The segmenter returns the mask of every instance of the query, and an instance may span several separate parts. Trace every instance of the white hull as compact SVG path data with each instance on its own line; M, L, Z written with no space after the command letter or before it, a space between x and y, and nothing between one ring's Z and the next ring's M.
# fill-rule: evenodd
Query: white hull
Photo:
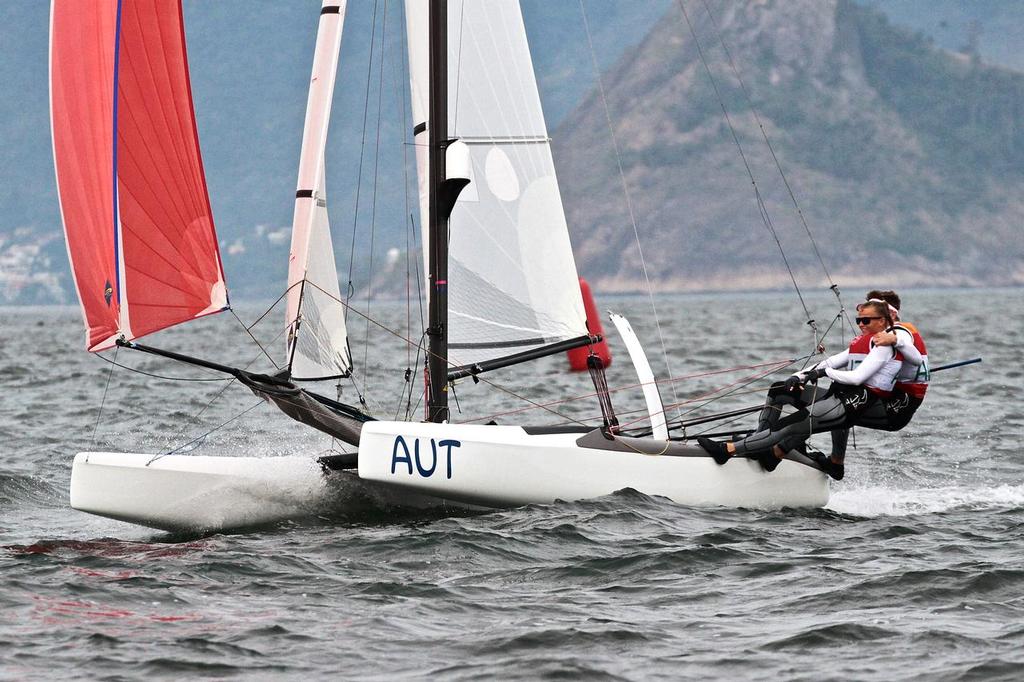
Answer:
M153 454L84 452L76 455L72 471L70 496L72 508L103 516L159 529L207 531L262 524L296 516L302 508L319 497L323 477L318 465L310 458L292 457L257 458L251 457L167 456L152 461Z
M445 505L444 501L362 482L350 472L324 472L316 461L307 457L243 457L172 455L153 460L153 454L83 452L75 456L71 479L71 506L78 510L135 524L168 531L210 532L256 526L294 518L364 511L368 508L396 506L418 508L436 508Z
M71 481L71 507L83 511L160 530L207 532L255 526L303 516L338 513L345 505L438 508L451 504L501 508L594 498L629 488L687 505L768 508L825 506L830 492L826 476L806 461L784 460L772 474L765 474L754 460L737 458L720 467L693 446L674 443L665 453L665 442L652 439L605 439L598 433L530 433L519 426L484 426L380 421L364 424L358 458L358 480L350 472L325 472L315 460L305 457L231 457L176 455L160 457L139 453L79 453L74 460Z
M783 460L775 471L767 475L753 459L735 458L721 467L695 446L659 441L650 438L605 440L599 433L529 433L521 427L418 423L377 421L365 424L361 432L358 470L361 478L426 494L488 507L508 507L595 498L628 488L688 505L764 508L799 507L823 507L829 500L829 486L826 476L806 460Z

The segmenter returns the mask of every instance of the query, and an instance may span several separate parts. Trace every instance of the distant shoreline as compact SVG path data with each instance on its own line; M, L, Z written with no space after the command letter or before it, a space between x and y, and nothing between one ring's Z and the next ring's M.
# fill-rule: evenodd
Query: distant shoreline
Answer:
M737 299L773 295L785 297L795 295L791 288L746 289L742 290L717 289L674 291L657 291L652 294L659 299ZM898 292L922 293L961 292L979 293L988 292L1011 292L1024 290L1024 284L1018 285L934 286L895 286ZM62 309L77 314L81 311L77 304L61 303L42 304L38 303L0 303L0 312L26 312L34 309L52 311ZM599 299L621 300L649 296L648 292L640 290L628 291L608 291L594 290L595 297ZM232 307L269 307L275 298L240 297L233 300ZM851 286L839 288L842 296L850 300L858 299L864 293L860 290L866 286ZM814 287L802 287L801 292L806 296L832 297L831 291L826 288ZM371 303L405 303L405 297L377 296L370 299ZM352 307L357 308L367 299L354 297ZM882 280L876 286L891 286Z

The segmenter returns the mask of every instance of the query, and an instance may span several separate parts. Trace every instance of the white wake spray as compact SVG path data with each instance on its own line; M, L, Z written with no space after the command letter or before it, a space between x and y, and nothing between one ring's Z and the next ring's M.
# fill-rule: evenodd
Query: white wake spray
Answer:
M903 516L936 513L962 509L981 510L1004 508L1009 509L1024 507L1024 485L1002 485L989 487L948 486L931 488L905 489L878 486L846 487L833 492L827 508L840 513L866 517L889 516Z

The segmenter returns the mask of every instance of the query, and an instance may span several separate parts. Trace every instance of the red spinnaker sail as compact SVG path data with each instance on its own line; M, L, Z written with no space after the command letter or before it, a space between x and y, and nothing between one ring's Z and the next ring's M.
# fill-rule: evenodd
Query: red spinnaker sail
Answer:
M51 20L51 112L55 162L62 214L72 268L87 327L87 348L95 351L110 347L119 336L129 340L228 307L227 294L205 180L192 105L180 1L174 0L53 0Z

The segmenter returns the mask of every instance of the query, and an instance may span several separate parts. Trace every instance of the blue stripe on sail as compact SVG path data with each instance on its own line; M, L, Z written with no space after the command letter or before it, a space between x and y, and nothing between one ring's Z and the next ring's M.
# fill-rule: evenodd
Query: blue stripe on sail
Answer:
M113 166L112 170L113 176L112 191L113 207L114 246L114 269L115 291L119 305L121 301L120 290L120 272L119 233L120 229L118 191L118 130L117 126L118 118L118 90L119 68L119 53L122 11L122 0L117 0L115 39L114 52L113 97L113 118L112 125L113 141L112 150Z

